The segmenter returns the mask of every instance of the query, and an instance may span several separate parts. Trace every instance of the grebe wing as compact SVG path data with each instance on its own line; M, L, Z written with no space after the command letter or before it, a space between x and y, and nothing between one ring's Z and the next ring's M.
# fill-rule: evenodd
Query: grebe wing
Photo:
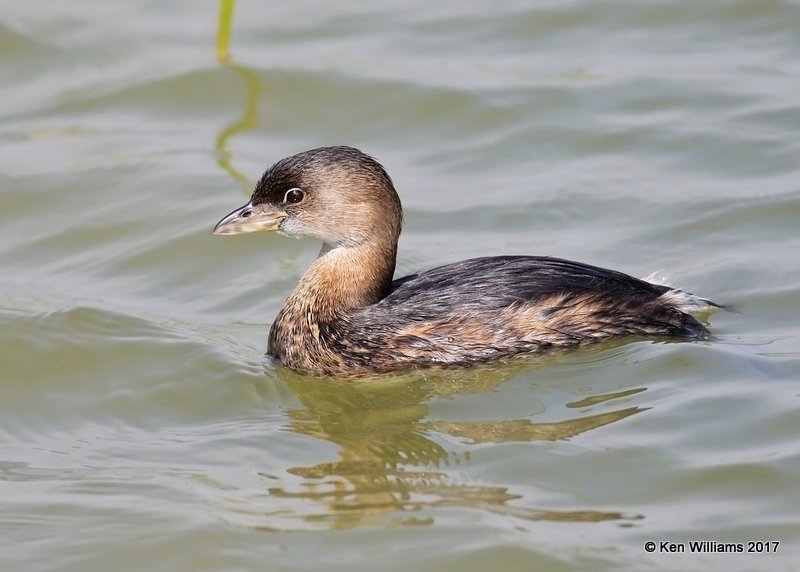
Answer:
M593 294L601 298L640 303L652 300L671 290L669 287L650 283L619 272L582 263L557 258L537 256L500 256L464 260L394 280L389 294L377 304L387 308L421 304L435 307L455 302L465 306L502 307L514 303L535 303L558 295Z

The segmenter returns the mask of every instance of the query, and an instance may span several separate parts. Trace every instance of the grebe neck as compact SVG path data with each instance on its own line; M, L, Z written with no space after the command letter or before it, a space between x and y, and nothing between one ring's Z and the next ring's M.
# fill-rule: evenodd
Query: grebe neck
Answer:
M353 246L337 246L323 245L319 256L302 275L298 284L285 303L284 308L292 306L305 308L311 320L315 314L318 319L331 318L337 314L376 303L388 294L395 268L397 243L388 244L365 243Z

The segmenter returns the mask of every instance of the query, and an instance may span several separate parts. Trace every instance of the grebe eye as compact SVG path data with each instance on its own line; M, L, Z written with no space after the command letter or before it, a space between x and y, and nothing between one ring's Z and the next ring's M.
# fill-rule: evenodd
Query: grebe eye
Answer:
M298 203L302 201L304 197L304 193L301 189L297 188L293 188L286 192L284 199L286 203L294 204Z

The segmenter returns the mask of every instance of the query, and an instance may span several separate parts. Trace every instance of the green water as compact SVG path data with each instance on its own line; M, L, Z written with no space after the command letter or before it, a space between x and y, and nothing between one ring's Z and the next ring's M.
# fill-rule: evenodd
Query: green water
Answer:
M0 569L33 571L140 570L793 570L800 561L800 307L800 5L781 1L671 2L330 3L314 1L266 4L241 0L235 7L227 64L215 58L216 3L10 2L0 16ZM392 174L407 212L397 271L402 274L471 256L524 253L572 258L644 276L658 270L675 284L738 309L709 316L714 342L616 344L499 367L344 384L308 379L263 361L269 322L320 245L266 234L224 238L210 235L216 220L243 202L262 170L284 155L325 144L352 144L378 157ZM688 541L779 541L776 554L689 553ZM685 543L686 553L645 552L650 541Z

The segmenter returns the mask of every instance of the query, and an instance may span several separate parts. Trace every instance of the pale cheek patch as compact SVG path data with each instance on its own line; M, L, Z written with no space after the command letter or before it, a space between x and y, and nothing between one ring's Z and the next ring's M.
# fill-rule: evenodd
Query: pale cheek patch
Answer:
M302 225L298 224L295 219L286 218L282 221L277 230L278 233L284 236L295 238L299 238L308 236L308 233Z
M340 243L341 237L335 234L317 226L313 227L308 226L294 218L286 218L277 229L280 234L295 238L311 238L319 240L326 244L333 245Z

